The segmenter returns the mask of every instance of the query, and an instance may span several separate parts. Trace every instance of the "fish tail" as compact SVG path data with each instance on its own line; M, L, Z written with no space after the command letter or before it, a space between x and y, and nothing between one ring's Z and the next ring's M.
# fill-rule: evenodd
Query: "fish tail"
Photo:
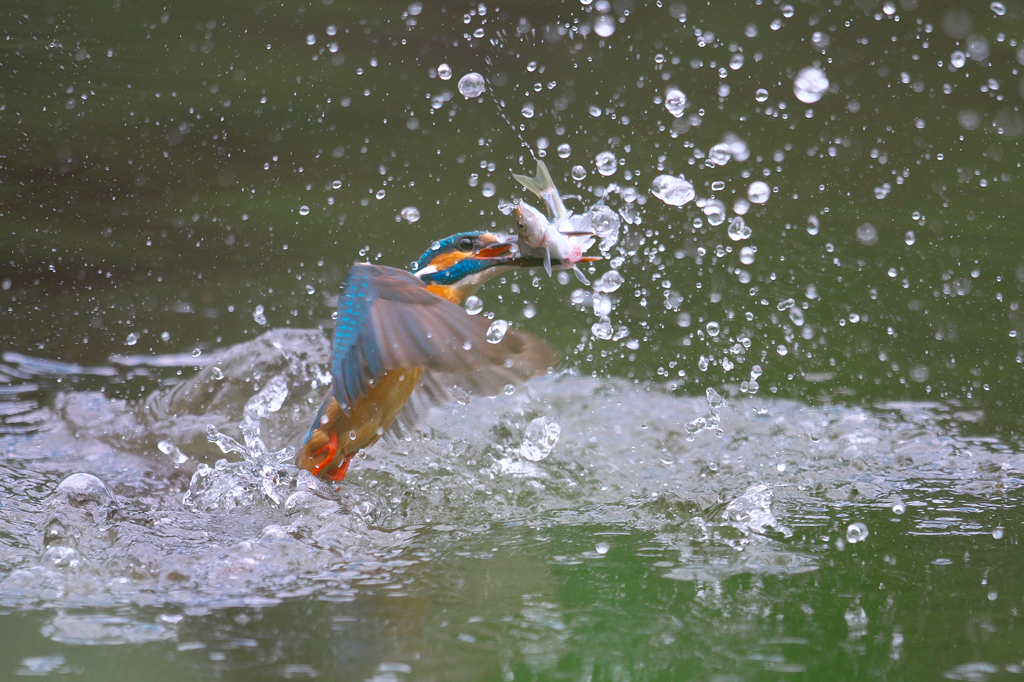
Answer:
M537 167L537 173L535 177L514 174L513 177L529 191L542 198L546 192L555 191L555 186L544 161L538 160Z

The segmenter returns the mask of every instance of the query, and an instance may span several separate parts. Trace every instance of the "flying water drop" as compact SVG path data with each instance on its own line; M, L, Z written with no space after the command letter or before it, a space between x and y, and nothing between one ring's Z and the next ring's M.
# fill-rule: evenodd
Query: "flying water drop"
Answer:
M483 308L483 301L478 297L474 295L468 297L465 302L465 308L468 314L473 315L479 314Z
M752 234L752 229L747 225L742 217L736 216L730 221L727 233L731 240L736 241L744 240L750 238ZM753 263L752 251L751 253L750 262ZM743 260L741 252L741 262L748 263Z
M412 206L407 206L401 210L400 215L402 219L411 224L418 222L421 216L419 209Z
M764 181L755 181L749 186L747 194L750 201L755 204L762 204L766 203L771 193L769 186Z
M488 343L495 344L501 342L508 330L509 325L507 321L498 319L494 321L489 328L486 335L486 339Z
M481 74L474 72L470 72L461 78L458 84L458 90L463 96L469 99L475 98L481 95L485 89L485 81Z
M687 98L683 92L678 88L674 86L668 86L665 91L665 106L667 111L675 118L680 118L683 114L688 102Z
M794 94L799 101L809 104L818 102L829 87L829 82L824 72L820 68L814 67L805 67L798 74L794 82Z
M682 206L693 200L696 195L692 184L682 176L660 175L655 178L651 186L651 193L669 206Z
M615 173L617 166L617 160L614 154L609 151L603 151L598 154L595 159L595 162L597 169L602 176L609 176Z
M620 273L614 270L610 270L595 281L593 287L595 291L603 293L611 293L619 289L625 281Z
M854 522L847 527L846 538L849 543L854 544L864 541L868 537L869 533L868 527L864 523L858 522Z
M527 460L535 462L543 460L550 455L560 436L560 425L551 418L542 416L532 420L525 430L523 442L520 448L520 454Z

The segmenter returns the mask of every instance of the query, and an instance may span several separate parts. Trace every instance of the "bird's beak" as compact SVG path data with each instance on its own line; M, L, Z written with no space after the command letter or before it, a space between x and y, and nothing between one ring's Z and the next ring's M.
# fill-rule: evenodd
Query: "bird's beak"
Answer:
M518 234L503 234L498 236L501 241L487 246L477 251L476 257L493 261L495 266L521 267L535 267L543 265L543 258L524 256L521 251Z

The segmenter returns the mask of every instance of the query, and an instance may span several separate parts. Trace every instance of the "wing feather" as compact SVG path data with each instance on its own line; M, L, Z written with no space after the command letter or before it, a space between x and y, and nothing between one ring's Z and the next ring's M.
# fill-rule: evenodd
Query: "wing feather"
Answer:
M457 386L475 395L495 395L507 384L517 384L545 372L558 359L553 349L541 340L516 330L509 330L498 345L487 342L488 319L469 315L464 309L428 291L418 278L398 269L368 264L357 264L353 268L340 296L333 344L332 389L335 398L346 412L368 389L371 381L388 370L417 367L426 367L429 403L438 403L449 394L447 388Z

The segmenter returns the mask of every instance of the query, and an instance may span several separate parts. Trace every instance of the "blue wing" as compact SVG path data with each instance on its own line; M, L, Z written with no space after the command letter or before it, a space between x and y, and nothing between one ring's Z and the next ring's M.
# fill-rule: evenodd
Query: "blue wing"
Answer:
M487 341L488 319L469 315L464 309L428 291L422 281L403 270L363 263L354 266L339 298L333 345L332 372L332 394L346 414L368 389L372 380L388 370L417 367L423 367L432 372L459 379L458 384L472 386L475 393L493 395L508 383L517 384L546 371L556 361L556 354L546 343L527 334L510 330L498 345Z
M352 269L339 298L332 347L332 394L346 413L359 397L368 389L370 380L383 372L377 347L373 326L369 323L372 307L378 296L371 265L357 264Z

